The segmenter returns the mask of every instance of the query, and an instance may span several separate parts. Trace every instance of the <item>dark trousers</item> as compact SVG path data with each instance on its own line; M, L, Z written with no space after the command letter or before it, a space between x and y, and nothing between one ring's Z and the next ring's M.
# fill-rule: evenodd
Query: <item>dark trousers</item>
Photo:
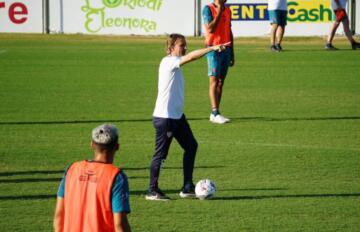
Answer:
M155 152L151 161L150 168L150 180L149 191L158 190L158 181L160 173L161 164L166 160L172 139L175 138L184 150L183 159L183 167L184 185L187 183L192 183L194 165L196 153L198 145L194 137L191 129L184 115L179 119L175 119L161 118L153 117L153 124L156 132L155 145Z

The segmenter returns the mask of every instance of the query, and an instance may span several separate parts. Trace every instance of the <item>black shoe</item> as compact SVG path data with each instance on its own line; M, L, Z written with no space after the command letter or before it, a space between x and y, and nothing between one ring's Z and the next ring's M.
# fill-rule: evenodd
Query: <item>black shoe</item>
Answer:
M272 52L279 52L279 51L275 45L272 45L270 48Z
M325 45L325 49L330 51L339 50L330 43L328 43Z
M279 52L283 51L283 50L280 44L278 44L277 43L276 48Z
M195 198L196 196L195 191L195 187L193 183L189 184L188 184L183 187L179 194L180 197L183 198Z
M353 50L360 49L360 43L357 42L353 42L352 44L352 48Z
M146 200L163 201L167 201L171 199L163 193L160 189L159 189L155 191L151 191L146 194L145 197Z

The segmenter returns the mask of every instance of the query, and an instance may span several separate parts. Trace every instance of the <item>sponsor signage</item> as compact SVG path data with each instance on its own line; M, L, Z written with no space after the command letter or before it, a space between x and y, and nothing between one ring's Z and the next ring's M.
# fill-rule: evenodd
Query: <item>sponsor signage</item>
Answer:
M296 23L325 23L332 22L334 18L334 14L330 4L330 0L319 0L315 1L311 0L304 0L300 1L292 1L288 2L288 21Z
M213 2L213 0L177 0L56 0L49 0L50 13L49 24L50 32L59 33L109 34L124 35L161 35L173 33L181 33L187 36L192 36L198 32L203 33L203 26L201 13L204 6ZM288 24L286 30L286 36L298 36L327 35L334 16L329 0L288 0ZM44 13L44 0L0 0L0 32L43 33ZM234 36L256 36L267 35L270 29L267 5L267 0L228 0L227 4L231 10L232 28ZM337 33L342 33L341 27Z
M162 35L172 33L181 33L185 35L193 35L195 22L194 11L194 0L183 0L179 1L169 0L75 0L62 0L62 8L55 6L55 2L50 10L54 12L59 8L63 11L58 15L62 16L61 20L55 19L50 19L51 26L50 31L59 31L59 24L61 31L65 33L105 34L132 35Z
M334 14L331 8L330 0L288 0L288 23L286 29L285 36L323 36L328 35L334 16ZM229 7L231 11L232 27L233 34L237 37L242 36L268 36L270 32L270 26L268 8L268 0L228 0L226 3ZM201 11L207 4L211 4L214 0L201 0ZM342 33L342 28L339 28L338 33ZM203 25L202 18L201 19L201 25ZM201 33L205 33L203 29Z
M266 4L258 4L246 3L243 3L239 4L228 4L229 7L231 11L231 20L234 21L261 21L268 20L269 18L267 9L268 5Z
M330 1L326 0L320 0L316 1L310 0L301 0L297 1L288 1L288 23L327 23L333 21L334 15L330 5ZM269 21L268 7L268 3L230 3L228 5L231 11L231 17L232 21Z
M21 33L26 32L30 32L41 33L43 29L42 12L42 1L38 0L0 0L0 32L17 32Z
M88 33L95 33L100 32L109 28L114 28L112 29L121 28L127 29L130 31L136 29L145 33L152 32L156 32L158 22L152 18L147 17L147 15L140 14L136 14L133 16L129 16L125 17L120 14L115 14L120 10L125 10L134 12L139 9L148 11L149 13L153 13L155 14L160 11L162 6L163 0L144 0L140 1L112 0L107 0L97 1L101 3L93 4L95 1L85 0L84 4L81 8L82 14L83 12L85 18L84 27Z

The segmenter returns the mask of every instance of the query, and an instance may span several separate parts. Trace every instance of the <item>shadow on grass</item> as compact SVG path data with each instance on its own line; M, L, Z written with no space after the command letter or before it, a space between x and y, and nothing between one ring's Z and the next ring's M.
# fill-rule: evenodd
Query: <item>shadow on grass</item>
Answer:
M221 192L238 191L281 191L288 190L288 188L247 188L245 189L224 189L218 190L216 191Z
M36 170L32 171L16 171L4 172L0 172L0 177L7 176L26 175L30 175L43 174L47 175L48 174L63 174L64 172L64 170ZM149 167L127 167L123 168L120 168L126 172L127 171L134 171L149 170ZM211 165L207 166L196 166L197 169L210 169L219 168L223 168L226 166L216 165ZM182 169L182 167L181 166L177 167L170 167L172 166L166 167L165 165L164 169Z
M141 196L146 194L147 193L147 189L144 188L144 190L137 190L131 191L131 188L130 191L130 195L137 196ZM180 188L178 189L160 189L166 194L179 194L181 190Z
M248 189L230 189L216 190L219 192L239 191L274 191L285 190L289 190L286 188L250 188ZM181 189L180 188L178 189L162 189L162 191L166 194L177 194L179 193ZM146 188L145 190L129 191L131 192L130 195L141 196L141 195L145 195L147 192Z
M337 120L359 120L360 118L360 116L343 116L345 117L337 116L339 117L336 116L332 117L297 117L281 118L261 117L248 117L232 118L231 117L232 121L270 121L270 122L277 121L318 121Z
M124 119L116 120L112 119L102 120L79 120L57 121L31 121L27 122L23 121L11 122L0 122L0 125L37 125L68 124L76 124L99 123L105 123L128 122L152 122L151 118L147 119ZM294 117L284 118L262 117L231 117L232 122L237 121L310 121L343 120L359 120L360 116L336 116L330 117ZM209 119L208 117L200 118L186 118L190 121L208 121Z
M62 178L22 178L18 179L2 179L1 178L0 183L20 183L37 182L60 182Z
M20 183L28 183L45 182L59 182L63 179L61 178L20 178L18 179L0 179L0 184ZM148 179L148 177L146 176L128 176L128 179Z
M27 175L44 174L63 174L64 172L64 170L35 170L33 171L22 171L4 172L0 172L0 177L3 176L8 176L23 175Z
M149 170L149 167L127 167L122 169L125 171L132 171L145 170ZM226 166L216 165L210 165L208 166L197 166L194 168L199 169L212 169L219 168L223 168ZM175 167L169 166L165 166L161 168L166 169L177 169L181 170L184 168L181 166ZM150 160L149 161L150 163Z
M219 197L215 197L210 200L214 201L237 200L256 200L277 199L281 199L304 198L339 198L356 197L360 197L360 193L344 193L340 194L304 194L286 195L282 195L250 196L237 196ZM55 199L57 195L53 194L31 195L9 196L0 196L0 201L23 200L36 200ZM143 196L146 194L146 190L142 191L131 191L129 195L138 196ZM179 193L179 190L168 190L163 192L167 193L165 194L170 194ZM178 198L173 198L173 200L177 200Z
M0 201L20 200L39 200L52 199L56 199L56 194L52 194L48 195L44 194L46 195L30 195L12 196L0 196Z
M249 196L231 196L219 197L215 197L210 200L255 200L272 199L301 198L337 198L342 197L340 198L349 197L360 197L360 193L343 193L339 194L305 194L285 195L269 195Z

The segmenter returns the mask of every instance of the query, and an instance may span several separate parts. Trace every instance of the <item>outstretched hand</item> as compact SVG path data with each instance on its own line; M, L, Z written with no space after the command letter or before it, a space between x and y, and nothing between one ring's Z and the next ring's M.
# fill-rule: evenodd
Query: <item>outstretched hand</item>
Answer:
M222 44L213 46L213 50L219 52L223 51L224 50L225 50L227 45L231 44L231 42L229 42Z

